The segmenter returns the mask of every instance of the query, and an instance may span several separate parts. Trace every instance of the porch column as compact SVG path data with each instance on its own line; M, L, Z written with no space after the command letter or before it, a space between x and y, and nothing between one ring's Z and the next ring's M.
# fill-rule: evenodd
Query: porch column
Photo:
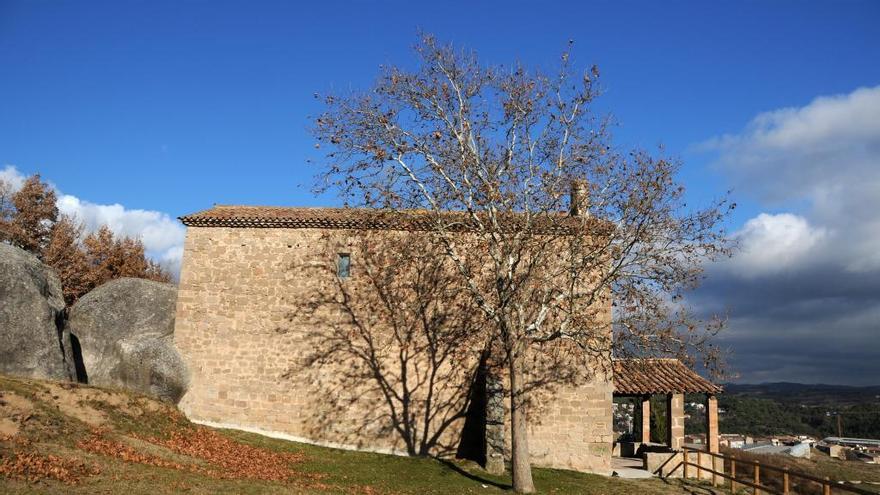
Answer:
M708 452L717 453L719 452L719 436L718 413L718 406L717 397L713 394L707 394L705 403L707 446Z
M667 426L667 438L669 447L674 450L679 450L683 447L684 439L684 395L679 393L667 394L667 416L666 420Z
M651 443L651 408L650 403L651 395L646 395L641 397L641 436L640 443Z

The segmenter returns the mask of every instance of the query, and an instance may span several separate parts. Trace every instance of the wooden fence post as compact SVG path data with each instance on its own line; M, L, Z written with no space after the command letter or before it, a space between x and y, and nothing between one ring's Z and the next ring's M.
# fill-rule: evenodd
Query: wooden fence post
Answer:
M757 460L754 463L754 482L755 486L753 490L754 495L758 495L760 492L758 486L760 486L760 464Z
M683 479L687 479L688 477L688 450L685 448L682 449L683 461Z
M823 494L826 495L830 495L831 493L830 478L826 476L824 481L823 484Z
M790 487L789 468L785 467L783 471L783 495L789 495L790 493Z
M731 493L735 493L737 489L736 476L736 459L733 457L730 458L731 464L730 474L731 476Z
M713 455L712 456L712 472L713 470L712 477L712 483L713 487L718 485L717 474L716 474L718 470L717 467L717 456ZM722 464L722 470L723 468L723 462Z

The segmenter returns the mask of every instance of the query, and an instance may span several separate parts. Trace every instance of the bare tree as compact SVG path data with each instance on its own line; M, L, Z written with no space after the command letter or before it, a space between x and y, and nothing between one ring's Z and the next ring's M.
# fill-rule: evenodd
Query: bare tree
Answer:
M715 327L698 325L683 308L682 293L699 282L702 261L728 253L720 222L732 206L723 199L703 209L692 210L684 203L684 189L675 179L679 163L641 151L621 151L612 146L608 119L592 112L599 76L596 66L580 74L571 69L569 51L564 52L558 71L549 73L520 66L498 67L482 65L474 54L438 43L426 35L416 47L420 64L413 70L387 66L369 91L324 97L325 112L316 118L315 135L327 154L320 190L337 190L348 204L398 211L418 209L430 220L428 230L489 324L484 330L502 349L510 400L512 481L516 492L534 492L529 462L526 407L530 393L556 376L563 381L582 379L609 367L612 352L645 355L683 354L704 346ZM466 253L478 253L483 259L479 269L465 261ZM614 344L607 308L613 299ZM549 369L540 380L532 380L533 373ZM462 232L471 240L462 244Z

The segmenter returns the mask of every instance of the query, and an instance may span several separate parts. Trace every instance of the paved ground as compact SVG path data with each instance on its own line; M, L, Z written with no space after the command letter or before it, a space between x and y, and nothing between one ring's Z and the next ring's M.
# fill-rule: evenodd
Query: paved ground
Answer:
M639 479L642 478L651 478L652 474L643 469L643 462L641 459L617 457L612 457L612 470L621 478Z

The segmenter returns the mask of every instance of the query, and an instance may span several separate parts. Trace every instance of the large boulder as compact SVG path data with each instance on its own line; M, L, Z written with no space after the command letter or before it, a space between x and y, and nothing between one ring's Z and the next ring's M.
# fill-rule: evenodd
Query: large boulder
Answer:
M120 278L107 283L93 290L77 301L70 310L67 325L75 351L81 356L82 366L79 370L80 379L91 384L123 388L137 391L176 403L186 391L188 375L185 365L173 345L174 320L177 291L174 285L133 278Z
M73 376L72 358L68 337L63 330L63 312L65 307L60 280L54 271L31 254L22 249L0 242L0 373L31 377L68 380Z

